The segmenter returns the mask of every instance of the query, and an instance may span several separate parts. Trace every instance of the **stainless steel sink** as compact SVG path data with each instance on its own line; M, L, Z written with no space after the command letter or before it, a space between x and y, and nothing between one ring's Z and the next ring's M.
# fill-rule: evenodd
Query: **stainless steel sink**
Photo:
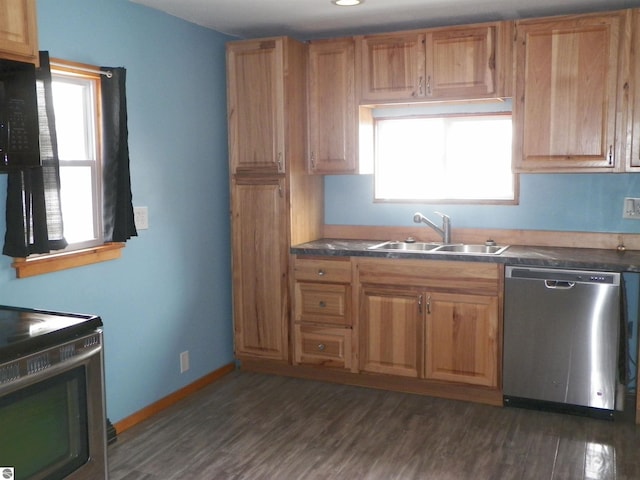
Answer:
M427 252L431 251L443 245L439 243L421 242L388 241L383 243L369 247L368 247L369 250L392 251L423 252Z
M437 247L432 251L435 253L447 253L470 254L477 254L498 255L504 252L510 246L508 246L477 244L448 244Z

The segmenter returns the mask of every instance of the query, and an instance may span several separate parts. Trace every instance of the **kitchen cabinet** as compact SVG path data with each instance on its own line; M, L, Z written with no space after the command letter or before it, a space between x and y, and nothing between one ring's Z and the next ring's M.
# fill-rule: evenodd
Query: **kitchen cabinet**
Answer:
M626 171L640 171L640 65L640 9L635 9L632 11L631 32L632 32L630 54L630 69L631 81L625 85L625 92L629 94L627 133L628 136L626 142L628 149L626 153Z
M425 358L425 378L437 380L468 383L493 387L498 387L499 357L498 333L499 323L498 295L478 295L452 294L435 292L428 294L425 305L427 310Z
M3 58L38 64L39 60L37 27L36 14L36 7L35 0L3 0L0 6L0 58Z
M291 362L291 310L289 249L291 245L319 238L322 226L322 177L308 175L305 162L306 126L305 94L306 76L306 48L303 44L284 37L232 42L227 44L229 150L235 351L240 360L276 361L285 364Z
M353 356L352 341L352 316L351 265L349 258L335 259L297 258L294 263L294 363L347 369L351 369Z
M516 21L516 44L515 49L516 69L515 98L513 106L514 130L514 166L519 171L607 171L616 169L620 125L617 118L620 82L619 70L623 53L623 33L628 11L601 14Z
M364 259L358 261L358 276L360 284L360 313L358 318L360 335L360 367L363 371L422 378L431 380L499 388L500 379L502 295L503 275L500 266L489 263Z
M423 295L420 291L408 288L364 285L361 291L360 336L360 367L362 371L418 378L422 376L422 354L424 319L422 304Z
M314 173L356 173L357 166L358 110L355 89L355 44L352 38L323 41L314 41L309 44L308 107L308 142L309 170Z
M494 22L494 23L442 28L382 35L375 35L358 37L358 58L360 62L361 94L360 103L382 103L390 101L416 101L491 98L510 95L511 22Z
M285 61L285 44L285 38L273 38L250 41L231 42L227 48L227 69L228 83L227 88L229 135L229 154L231 173L255 172L269 174L285 172L286 165L285 136L285 104L284 81L286 68ZM297 87L303 88L304 84Z
M235 179L232 185L233 193L232 221L233 225L232 253L234 294L234 323L237 355L249 355L286 361L288 336L287 331L287 262L286 245L282 244L286 234L286 209L283 197L283 180L275 177L271 179Z

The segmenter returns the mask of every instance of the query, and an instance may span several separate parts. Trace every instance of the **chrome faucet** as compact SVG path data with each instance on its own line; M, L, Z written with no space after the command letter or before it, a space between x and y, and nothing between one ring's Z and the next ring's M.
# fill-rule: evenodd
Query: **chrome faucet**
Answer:
M430 227L438 233L442 238L443 243L447 244L451 244L451 224L450 217L446 215L439 212L433 212L442 217L442 228L438 227L437 225L420 213L416 212L413 217L413 221L416 223L424 223Z

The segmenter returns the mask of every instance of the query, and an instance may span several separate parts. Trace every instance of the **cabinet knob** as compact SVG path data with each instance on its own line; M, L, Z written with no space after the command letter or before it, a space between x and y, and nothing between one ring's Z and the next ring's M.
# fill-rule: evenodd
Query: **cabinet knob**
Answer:
M320 351L324 351L326 349L326 345L322 343L321 343L317 345L318 350Z
M319 307L321 308L325 308L326 306L326 302L322 300L319 303Z
M319 277L320 276L324 276L326 272L322 269L319 269L317 273Z

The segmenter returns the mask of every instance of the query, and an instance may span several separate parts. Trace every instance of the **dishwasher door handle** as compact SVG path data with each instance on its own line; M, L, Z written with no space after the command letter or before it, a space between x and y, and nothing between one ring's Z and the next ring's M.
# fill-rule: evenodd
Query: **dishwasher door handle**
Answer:
M572 288L575 286L575 282L566 281L552 280L545 280L545 287L549 289L560 289L567 290Z

